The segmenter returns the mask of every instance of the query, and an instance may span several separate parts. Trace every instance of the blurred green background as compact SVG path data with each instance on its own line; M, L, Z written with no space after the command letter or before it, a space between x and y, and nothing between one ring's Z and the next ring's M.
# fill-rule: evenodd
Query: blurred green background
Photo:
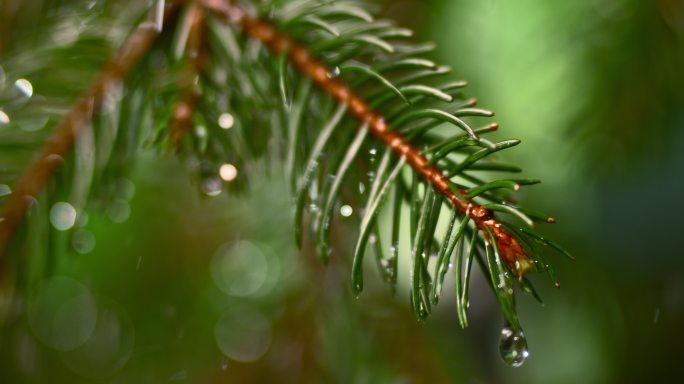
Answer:
M60 251L51 268L55 276L27 291L5 291L0 296L0 306L7 314L0 333L0 382L101 382L124 383L172 382L539 383L604 383L671 382L681 375L684 314L684 256L678 244L684 210L684 2L678 0L587 0L565 1L523 0L380 1L382 14L416 30L419 39L438 43L434 58L454 68L454 77L470 81L469 94L477 96L480 104L497 112L501 138L521 138L524 144L505 156L545 183L520 193L527 205L553 213L559 223L544 229L578 257L578 261L554 260L562 286L560 291L536 276L545 307L522 295L517 303L532 357L520 368L509 368L498 357L498 336L503 322L495 299L475 270L468 329L460 330L452 294L446 296L425 324L416 324L404 286L394 296L375 278L357 300L350 294L348 270L358 214L338 220L332 264L324 268L308 247L300 253L294 246L289 192L278 166L257 176L249 194L202 198L197 183L178 159L143 152L127 177L117 181L120 198L113 208L91 211L80 231L55 239ZM400 272L407 278L407 259L400 260Z

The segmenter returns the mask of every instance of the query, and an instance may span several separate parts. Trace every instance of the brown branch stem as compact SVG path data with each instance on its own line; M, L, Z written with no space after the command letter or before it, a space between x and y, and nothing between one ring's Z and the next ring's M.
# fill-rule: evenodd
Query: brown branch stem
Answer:
M471 201L462 190L452 187L450 180L438 166L430 163L424 154L408 140L396 131L392 130L381 114L373 110L365 100L351 89L342 79L329 77L330 70L323 62L313 57L307 49L279 30L271 22L253 18L242 8L227 0L205 0L204 5L218 17L230 23L239 25L246 35L261 42L275 55L286 54L291 65L314 82L319 88L347 106L350 114L369 127L371 134L388 146L398 155L406 158L406 162L429 184L449 201L454 208L471 217L479 229L483 231L485 237L491 243L486 230L490 230L496 239L496 244L503 261L520 277L532 267L532 263L525 251L515 238L506 231L491 211Z

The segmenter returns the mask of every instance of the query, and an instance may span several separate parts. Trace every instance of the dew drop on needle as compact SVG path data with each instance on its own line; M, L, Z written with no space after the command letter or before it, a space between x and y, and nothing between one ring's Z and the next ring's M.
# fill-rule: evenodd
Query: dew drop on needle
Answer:
M526 361L529 356L529 353L525 336L522 330L516 332L514 329L509 326L505 326L501 332L499 348L500 354L505 363L512 367L520 367Z

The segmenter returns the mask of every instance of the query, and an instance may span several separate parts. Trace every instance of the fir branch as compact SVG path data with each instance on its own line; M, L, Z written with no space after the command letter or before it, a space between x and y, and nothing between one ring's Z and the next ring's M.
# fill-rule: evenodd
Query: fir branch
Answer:
M90 120L93 112L100 104L109 91L119 83L152 46L161 31L160 26L153 21L158 21L157 10L150 10L150 16L134 30L119 50L98 75L93 83L80 97L45 143L40 151L19 177L13 188L13 193L3 207L0 224L0 256L4 255L11 239L24 218L31 203L31 197L37 196L49 180L51 176L62 164L61 160L73 147L75 138L84 128ZM177 2L171 2L164 11L164 18L168 18L177 8ZM0 275L4 275L4 261L0 261Z
M314 83L341 103L347 106L347 110L367 128L372 134L390 148L419 174L456 209L473 220L479 229L488 234L487 239L490 243L494 240L503 259L510 269L521 279L524 274L532 268L532 262L519 242L503 228L498 220L492 215L492 210L473 202L464 189L453 187L445 170L427 159L425 155L403 135L389 126L385 118L371 107L361 96L352 90L350 86L340 79L330 77L331 70L322 62L313 57L310 51L274 27L270 22L253 18L242 8L234 3L215 0L207 0L205 5L228 22L239 24L247 35L260 41L272 51L275 56L286 54L292 65L315 82ZM438 110L426 110L404 116L398 123L427 115L432 115L452 121L463 128L472 140L478 140L478 136L470 127L457 117ZM462 163L458 170L448 173L453 174L466 167L468 163ZM392 92L398 92L401 98L407 101L399 89L393 88ZM478 158L470 160L473 164ZM363 67L357 68L368 71Z
M231 1L205 0L204 5L224 22L237 27L247 53L255 53L252 64L261 65L266 60L251 42L259 41L276 64L265 68L259 74L271 79L271 91L281 94L281 108L288 145L287 162L293 188L296 192L295 229L297 240L301 245L305 206L310 214L318 255L326 263L331 251L329 243L334 206L339 202L344 179L353 178L360 182L359 172L350 172L351 164L370 145L371 165L361 162L361 168L369 168L370 190L361 213L361 228L354 252L351 279L353 292L358 295L363 288L363 259L368 244L375 243L373 248L382 276L392 285L396 283L401 205L408 202L411 213L410 221L412 269L411 303L419 319L426 317L437 301L454 253L458 264L457 293L458 314L462 327L467 325L467 288L473 260L477 261L500 304L508 324L517 331L521 329L516 314L513 286L516 279L524 292L536 297L536 292L524 275L530 271L546 271L558 287L552 267L544 260L540 246L551 244L533 230L509 225L505 217L517 219L530 227L536 222L554 223L554 218L518 207L505 189L517 191L521 186L538 183L533 179L507 179L488 182L475 176L471 172L521 172L518 167L488 160L496 153L519 144L519 139L494 143L479 136L498 129L496 122L474 129L466 120L472 116L492 117L493 112L475 107L477 99L462 100L461 90L467 83L460 81L434 86L419 82L449 73L450 69L416 56L432 50L431 44L416 45L401 42L412 34L383 20L376 21L353 2L293 2L249 10ZM392 187L395 191L392 212L392 233L389 259L383 256L377 218ZM452 209L452 222L442 241L435 238L443 202ZM437 128L444 123L456 127L464 133L444 137ZM382 143L382 160L376 169L372 163L376 141ZM427 270L434 251L438 251L433 275ZM358 122L355 136L351 124L342 115L348 115ZM402 170L411 169L412 182L407 183ZM285 61L299 74L291 79ZM237 118L252 122L253 116L244 113ZM311 91L311 84L317 85L322 94ZM452 105L448 111L442 107L443 102ZM312 111L317 116L306 116L305 111ZM228 55L241 54L230 49ZM322 130L312 124L323 123Z
M497 123L472 128L469 117L493 117L493 112L475 107L477 102L462 95L463 81L431 85L430 80L451 70L418 56L432 49L432 45L416 45L404 42L412 33L379 19L350 2L295 1L287 3L263 1L264 9L248 9L227 0L187 0L187 39L175 58L185 51L184 66L168 98L158 94L154 101L136 101L135 115L150 126L160 114L162 123L151 142L158 145L160 133L177 148L196 123L204 128L192 139L191 155L201 176L210 182L206 193L215 197L227 183L233 191L245 183L257 156L284 157L296 196L295 213L297 242L303 238L301 227L307 201L319 257L326 263L331 252L330 235L335 206L344 194L345 179L354 178L358 186L367 170L369 186L352 263L352 290L357 295L363 288L363 262L367 246L371 243L384 279L393 286L396 282L402 205L408 205L412 263L411 303L419 319L426 317L437 302L454 253L457 267L456 291L459 322L467 326L468 287L473 261L477 262L497 298L508 323L519 332L513 287L517 280L523 291L537 297L534 289L524 275L529 271L547 272L555 283L555 274L542 255L542 248L551 248L569 256L561 247L531 229L535 222L554 222L548 215L518 207L509 193L539 180L518 178L487 181L474 172L520 172L519 167L488 160L499 152L520 144L519 139L494 143L481 136L498 129ZM27 210L26 196L35 196L58 166L45 161L65 154L111 84L118 83L151 44L157 32L141 28L73 108L36 160L20 179L6 208L5 222L0 223L0 247L5 247ZM380 242L379 214L394 188L390 256L385 259ZM436 237L443 203L452 211L449 226L441 241ZM376 167L373 160L364 163L359 155L365 151L381 159ZM440 125L458 129L460 133L446 136ZM128 79L150 75L143 71L127 75ZM521 221L523 228L508 223L506 217ZM138 33L145 37L145 46L135 42ZM215 172L225 165L232 171L226 174ZM172 85L162 74L154 79ZM351 172L357 162L363 171ZM185 23L178 33L186 34ZM220 122L225 115L230 123Z

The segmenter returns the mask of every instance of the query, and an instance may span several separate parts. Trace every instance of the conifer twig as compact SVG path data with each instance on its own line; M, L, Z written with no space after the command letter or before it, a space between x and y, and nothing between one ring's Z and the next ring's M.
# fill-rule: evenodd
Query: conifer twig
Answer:
M32 161L17 179L13 188L13 193L0 211L0 243L0 256L5 254L10 241L30 208L31 198L37 196L47 183L52 175L62 164L61 160L73 146L75 138L82 130L90 119L93 112L100 104L111 88L121 81L150 48L161 31L161 25L149 20L155 20L155 10L151 10L151 18L146 19L135 29L112 59L106 65L91 85L78 99ZM164 18L168 18L177 8L176 2L171 2L164 11ZM4 261L0 261L0 276L4 267Z
M503 260L520 279L524 273L533 268L532 262L519 242L503 227L490 210L472 201L464 190L451 185L449 178L440 167L429 162L425 155L403 135L391 129L383 116L372 108L360 95L355 92L343 80L329 76L331 71L324 63L313 57L309 50L278 30L269 21L256 19L249 15L243 8L228 0L205 0L204 5L221 19L230 23L239 25L246 35L261 42L276 56L284 54L294 68L309 78L320 88L345 106L351 115L368 127L369 132L400 156L440 194L446 198L454 208L471 218L490 243L495 239L497 248ZM472 139L478 139L474 132L469 132Z

